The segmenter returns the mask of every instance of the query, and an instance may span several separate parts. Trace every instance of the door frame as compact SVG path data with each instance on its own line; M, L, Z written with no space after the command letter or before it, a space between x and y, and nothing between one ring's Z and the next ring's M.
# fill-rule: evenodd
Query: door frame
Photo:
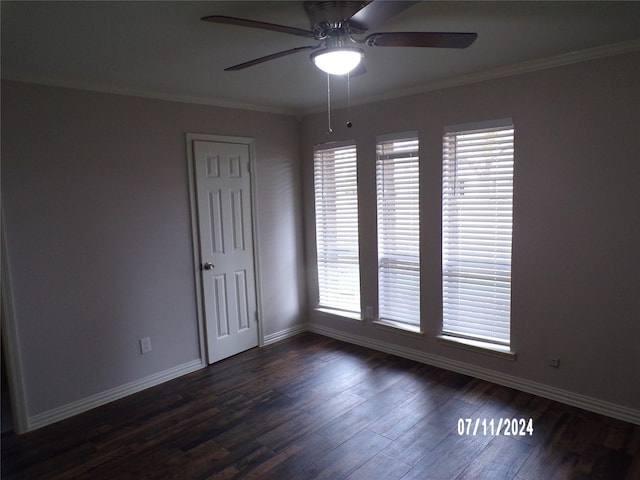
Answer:
M208 366L207 342L205 322L202 279L200 267L201 263L201 249L199 233L200 229L198 218L198 207L196 191L195 156L193 150L193 141L199 141L239 144L248 146L249 154L250 187L251 222L253 245L253 259L256 299L258 335L258 347L264 346L264 339L262 321L263 315L262 296L259 254L259 248L257 212L257 202L256 198L257 186L255 158L255 142L253 138L207 134L186 133L186 143L188 166L192 243L194 276L196 291L196 306L199 340L200 356L203 366Z

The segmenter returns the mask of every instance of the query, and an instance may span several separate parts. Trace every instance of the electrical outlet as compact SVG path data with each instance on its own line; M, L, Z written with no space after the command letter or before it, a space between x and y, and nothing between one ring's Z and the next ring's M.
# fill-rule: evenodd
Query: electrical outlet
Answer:
M560 364L560 359L556 358L552 358L551 360L550 358L550 366L554 368L559 368Z
M365 318L368 319L373 319L373 307L369 306L365 306Z
M152 349L150 337L145 337L140 339L140 346L141 354L145 354L151 352Z

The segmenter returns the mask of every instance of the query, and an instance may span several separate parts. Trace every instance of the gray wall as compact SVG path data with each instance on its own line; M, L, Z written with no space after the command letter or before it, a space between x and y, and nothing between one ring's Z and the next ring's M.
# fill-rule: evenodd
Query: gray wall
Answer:
M362 293L363 305L376 305L375 135L418 129L421 143L421 193L422 319L425 332L423 337L406 336L370 324L326 317L310 309L312 324L348 335L411 349L635 409L640 409L640 232L640 54L634 53L351 108L352 129L345 128L345 111L333 112L334 135L327 137L326 113L303 118L302 133L309 303L312 308L316 301L312 155L313 145L333 140L355 139L358 147L360 224ZM441 147L443 126L512 116L515 124L515 162L512 299L512 345L518 356L515 362L446 346L435 339L441 328ZM548 367L550 357L561 358L559 370ZM358 89L355 78L350 89Z
M2 197L20 353L22 360L28 416L36 415L179 366L199 358L185 133L190 132L255 138L257 173L257 208L263 299L263 335L268 336L301 324L305 303L298 121L289 116L193 105L8 82L2 82ZM138 339L146 335L152 338L153 352L140 356Z
M257 207L264 315L263 334L269 336L303 325L309 317L313 325L402 348L408 348L639 410L640 319L640 173L638 127L640 120L640 54L630 54L352 108L353 129L344 128L344 112L334 112L334 136L326 137L326 114L308 115L300 123L288 116L168 102L8 82L2 83L2 196L28 416L37 415L199 359L195 303L185 132L255 137L257 168ZM415 338L363 323L320 317L305 304L315 296L312 154L313 144L355 137L359 151L361 255L363 302L375 306L376 291L375 198L375 135L418 129L421 142L422 288L424 336ZM441 321L440 268L440 212L441 132L444 125L513 116L517 130L514 204L512 344L519 357L512 362L445 346L435 340ZM140 356L138 338L151 335L154 352ZM561 358L561 369L547 367L550 356Z

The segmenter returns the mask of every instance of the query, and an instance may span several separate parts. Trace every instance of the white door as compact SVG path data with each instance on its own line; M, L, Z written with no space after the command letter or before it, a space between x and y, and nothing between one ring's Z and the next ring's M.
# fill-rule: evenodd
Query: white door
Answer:
M194 140L193 145L195 168L198 226L200 245L200 262L206 344L209 364L259 345L258 337L253 244L249 158L249 145Z

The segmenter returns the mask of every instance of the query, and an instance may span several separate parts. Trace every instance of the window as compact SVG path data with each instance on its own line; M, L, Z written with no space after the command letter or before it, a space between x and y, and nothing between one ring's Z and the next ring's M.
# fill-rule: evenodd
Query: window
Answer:
M419 174L418 139L415 133L378 138L376 167L377 193L378 270L378 297L379 319L410 330L420 331L420 285L419 226Z
M514 130L511 118L486 123L445 128L443 150L442 272L443 304L443 335L479 342L491 348L508 350L510 342L511 263L514 144Z
M314 178L317 258L319 301L318 307L334 310L344 313L359 316L361 311L360 290L357 185L357 162L355 145L343 145L327 148L317 148L314 153Z

